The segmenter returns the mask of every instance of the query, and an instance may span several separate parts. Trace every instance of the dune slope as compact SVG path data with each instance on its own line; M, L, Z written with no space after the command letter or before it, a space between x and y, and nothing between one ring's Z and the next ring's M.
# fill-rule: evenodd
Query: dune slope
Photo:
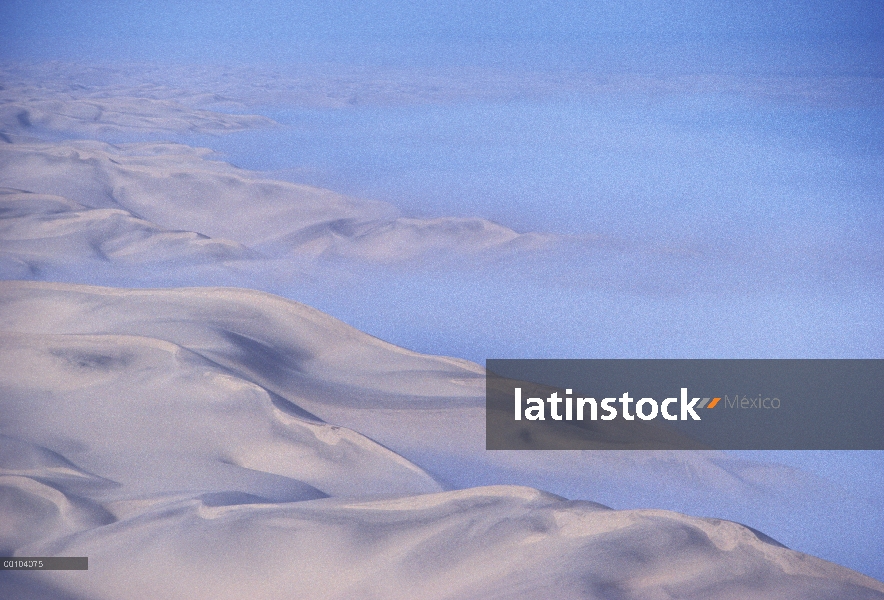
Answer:
M0 143L0 185L22 191L59 196L90 209L116 209L169 230L194 232L210 237L235 242L273 255L318 256L322 255L343 256L375 262L399 261L430 253L470 254L496 249L527 249L543 247L551 242L552 236L533 233L520 234L501 225L483 219L445 217L421 219L403 217L387 203L353 199L321 188L275 180L212 159L210 150L169 143L133 143L116 145L93 141L40 142L18 138L12 143ZM94 224L79 223L94 238L102 233ZM51 222L42 221L47 237L51 235Z

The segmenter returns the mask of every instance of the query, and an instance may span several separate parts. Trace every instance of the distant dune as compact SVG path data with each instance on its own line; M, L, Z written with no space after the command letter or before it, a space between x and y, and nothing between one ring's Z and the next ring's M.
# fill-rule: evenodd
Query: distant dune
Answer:
M90 208L58 196L38 194L0 187L0 272L9 277L29 277L42 272L48 267L63 268L79 267L88 260L109 262L121 265L147 265L161 263L182 263L218 262L256 258L258 254L235 242L215 240L193 232L168 230L138 217L123 209L105 208Z
M884 598L884 585L847 569L789 550L741 525L659 511L613 511L589 502L572 502L528 488L512 486L484 487L439 493L444 487L417 463L359 433L358 423L384 421L426 444L471 445L456 435L425 428L430 421L460 429L459 411L470 411L482 400L483 370L467 361L417 354L375 339L309 307L264 293L227 289L132 290L30 282L0 282L0 382L3 419L0 428L4 525L0 533L0 549L20 555L89 555L91 569L85 573L46 572L9 578L7 588L91 598L279 597L487 598L492 597L551 598ZM432 415L432 421L408 417L423 410ZM345 428L332 417L349 414Z
M111 72L97 73L88 69L72 77L69 69L47 67L37 68L41 76L26 75L6 64L0 70L4 84L0 89L0 123L5 134L30 135L58 135L93 138L109 135L144 135L196 133L214 134L276 126L272 120L262 116L231 114L199 108L194 104L223 103L222 99L212 95L183 93L165 86L112 82L107 79ZM106 80L99 86L83 84L97 76ZM116 72L110 79L126 78L126 73Z
M129 229L151 230L152 239L118 254L144 250L145 258L156 260L166 255L162 247L175 242L158 236L158 229L192 232L215 240L211 249L204 243L182 244L181 260L198 259L214 252L219 259L243 258L249 253L243 248L237 249L226 240L272 256L343 256L371 262L394 262L426 255L466 255L495 250L544 248L554 237L535 233L521 234L481 218L450 218L419 219L401 217L391 205L349 198L324 189L263 178L259 173L247 171L208 158L210 151L172 143L145 143L114 145L91 141L37 142L16 139L15 143L0 143L0 184L12 189L60 197L79 205L66 205L68 211L78 211L76 220L66 219L67 234L95 240L95 244L115 246L119 232L107 230L108 212L82 214L83 209L116 209L142 221L128 224ZM46 208L21 201L15 203L15 218L29 220L28 232L18 231L15 239L56 239L60 216L46 217ZM64 254L73 261L91 253L87 250ZM227 252L220 252L221 245L228 245ZM22 230L20 222L10 226Z

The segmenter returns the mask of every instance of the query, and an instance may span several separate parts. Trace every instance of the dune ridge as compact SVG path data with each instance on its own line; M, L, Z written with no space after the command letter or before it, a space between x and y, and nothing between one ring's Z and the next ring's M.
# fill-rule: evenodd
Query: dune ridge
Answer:
M84 210L112 209L126 211L130 230L150 231L150 241L123 251L156 260L177 254L168 250L169 244L180 243L179 260L203 260L214 253L219 261L248 257L250 251L270 256L338 256L378 263L403 261L426 255L472 255L489 251L532 250L548 247L556 238L550 234L520 233L485 219L445 217L422 219L402 216L388 203L353 199L324 189L276 180L211 159L211 151L178 144L145 142L116 145L93 141L39 142L18 140L0 145L0 185L16 190L58 197L70 202L67 223L77 237L105 240L111 245L116 233L107 231L108 213L89 213ZM33 205L25 215L27 203L17 203L17 218L28 222L30 234L20 232L15 235L36 240L54 237L61 215L47 216L45 206ZM57 263L63 255L73 262L90 253L86 250L71 254L47 251ZM213 238L213 242L198 242L193 235ZM187 240L168 240L169 235L190 236ZM219 250L222 245L230 246L225 253Z
M58 270L75 268L91 261L127 266L190 263L224 263L228 261L254 259L259 254L242 245L231 241L215 239L194 232L169 230L122 209L108 208L91 208L58 196L38 194L0 187L0 254L3 266L11 278L33 276L51 268Z

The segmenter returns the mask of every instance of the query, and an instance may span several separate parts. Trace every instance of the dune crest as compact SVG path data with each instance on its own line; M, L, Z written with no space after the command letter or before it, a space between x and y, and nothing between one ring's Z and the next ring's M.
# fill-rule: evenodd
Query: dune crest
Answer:
M0 187L0 268L13 277L27 277L50 268L61 269L78 267L90 261L126 266L168 264L222 263L233 260L255 259L259 254L238 243L211 238L191 231L177 231L164 228L122 209L108 208L91 208L58 196L31 193Z
M73 234L113 245L116 232L107 230L108 213L78 214L86 209L112 209L124 211L140 222L128 224L129 229L164 229L173 232L191 232L214 239L216 245L229 241L272 256L339 256L379 263L405 261L428 255L471 255L488 251L544 248L555 240L555 236L533 233L521 234L485 219L444 217L429 219L402 217L391 204L354 199L319 188L270 179L210 158L210 151L172 143L138 143L115 145L92 141L40 142L18 140L0 145L0 169L3 185L21 191L58 196L74 203L67 208L78 215ZM33 206L29 213L23 213L27 205L19 203L18 218L30 221L32 239L53 237L61 216L45 217L45 207ZM249 251L200 248L195 255L218 254L220 260L247 256ZM154 252L166 255L159 247L175 242L158 238L159 232L152 232ZM180 253L182 260L189 260L189 246Z

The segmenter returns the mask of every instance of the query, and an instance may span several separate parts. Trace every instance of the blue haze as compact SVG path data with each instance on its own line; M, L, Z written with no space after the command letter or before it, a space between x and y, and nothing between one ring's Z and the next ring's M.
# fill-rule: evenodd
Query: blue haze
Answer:
M481 363L487 357L881 357L884 345L881 293L884 232L882 146L884 123L880 107L831 108L749 103L742 99L684 95L672 97L556 98L545 101L476 102L436 105L264 111L286 125L282 131L245 132L214 140L202 137L233 163L363 197L391 201L412 216L479 215L522 231L546 231L566 236L556 251L452 268L409 272L380 268L358 281L360 303L338 292L301 292L299 297L374 334L421 351L462 356ZM278 281L274 291L290 296L300 294ZM435 307L429 320L424 307Z

